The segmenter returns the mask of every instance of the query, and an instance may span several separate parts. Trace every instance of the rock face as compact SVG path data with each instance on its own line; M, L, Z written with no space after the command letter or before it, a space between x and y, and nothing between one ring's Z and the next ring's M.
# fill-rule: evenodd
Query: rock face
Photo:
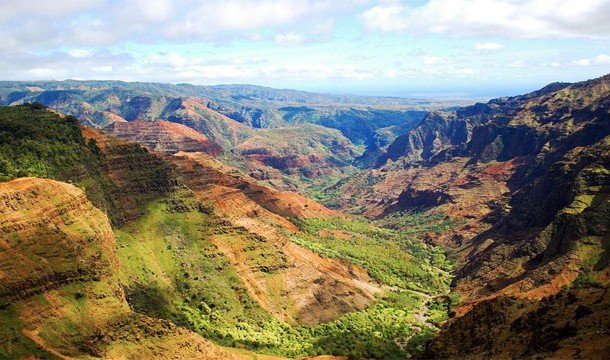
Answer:
M98 279L115 271L118 265L114 252L114 237L105 215L88 201L84 193L74 186L56 181L33 178L22 178L0 184L0 227L2 242L2 252L0 252L0 302L4 307L17 299L24 298L73 282Z
M456 248L459 261L453 286L462 296L462 303L456 310L458 315L468 313L443 330L425 354L431 357L445 358L524 357L540 352L550 357L576 353L575 337L595 345L610 335L606 332L599 337L587 333L589 328L607 329L607 324L567 323L544 314L559 314L567 298L556 294L572 284L608 286L610 269L606 251L610 235L610 75L601 78L574 84L553 84L527 95L493 100L447 113L432 113L413 130L399 137L378 160L378 168L340 184L350 196L360 196L370 215L381 216L397 211L417 211L440 212L459 221L464 225L427 240ZM548 336L556 343L538 351L536 336L544 336L529 328L521 328L519 317L527 310L542 328L553 328L558 334ZM607 301L608 293L603 290L596 295L599 301ZM361 189L368 181L374 190L365 194ZM524 340L529 332L533 332L532 339Z
M471 253L466 264L458 273L456 288L471 298L477 298L498 292L523 296L529 298L540 298L554 294L583 273L603 283L608 281L608 260L599 256L600 250L607 246L610 233L610 137L587 147L577 147L564 154L560 161L551 165L547 172L519 190L510 200L508 213L485 232L474 238L467 251Z
M252 297L265 309L289 323L312 324L334 320L345 313L362 309L373 300L375 295L381 292L381 287L372 281L364 269L340 260L324 258L291 242L286 233L299 231L297 226L290 219L324 218L342 215L295 193L275 190L258 184L253 180L201 153L177 153L173 160L181 170L187 186L194 191L198 199L204 203L211 204L215 212L235 227L245 229L256 238L237 240L234 235L221 233L213 237L212 241L225 254L244 282ZM261 256L260 251L265 248L279 260L271 266L260 266ZM280 287L280 296L274 295Z
M149 201L182 186L181 180L176 175L173 167L158 155L152 154L145 148L138 144L110 137L90 128L83 128L83 135L89 141L94 141L99 150L102 161L100 165L105 181L105 199L91 199L97 204L103 205L103 210L106 210L113 224L118 226L135 219L141 215L141 207Z
M215 159L202 153L184 153L176 153L171 161L178 166L186 184L193 190L198 191L213 186L239 190L243 196L268 211L283 218L290 219L321 218L335 216L342 216L339 212L333 211L318 203L305 197L289 191L282 191L261 185L254 179L242 173L236 169L223 164ZM218 201L222 201L222 197L217 196ZM233 208L230 210L239 210L239 208Z
M133 358L169 358L177 355L186 358L219 359L235 359L240 358L194 334L179 328L170 323L133 313L127 305L123 291L117 280L119 269L114 236L107 217L92 205L81 190L72 185L51 180L34 178L22 178L0 184L0 326L0 356L7 358L31 357L64 359L89 357L114 358L126 356Z
M142 144L147 148L153 151L166 154L173 154L180 151L193 152L202 152L214 156L218 155L223 151L220 147L212 142L203 135L186 126L179 124L166 121L134 121L130 122L115 122L105 127L104 131L114 137Z
M610 296L608 289L590 288L574 289L538 302L508 298L498 298L481 304L468 313L451 324L429 343L421 359L478 359L503 358L570 359L603 359L609 357L608 338L610 331L610 316L606 308L610 305Z
M261 129L252 136L235 147L234 151L245 159L248 169L248 174L260 180L268 180L281 188L287 188L280 183L281 178L273 173L286 174L292 176L314 179L326 176L341 176L341 169L350 165L359 154L353 144L338 131L326 129L320 126L307 124L303 125L269 129Z

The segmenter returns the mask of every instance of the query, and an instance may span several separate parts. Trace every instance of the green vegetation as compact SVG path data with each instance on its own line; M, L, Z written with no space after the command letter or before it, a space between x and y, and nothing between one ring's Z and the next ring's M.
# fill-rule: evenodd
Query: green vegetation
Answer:
M439 234L447 230L460 225L457 221L439 213L424 213L402 212L395 212L375 222L382 227L398 230L403 234L409 236L422 235L428 233L434 233Z
M10 306L0 311L0 359L11 359L20 358L33 355L39 358L52 358L47 352L42 350L28 337L20 330L26 325L19 319L18 309L14 306Z
M425 223L425 215L411 215L403 214L403 222L417 222L418 226L405 230L401 230L378 227L364 220L355 219L347 220L341 218L323 219L311 219L299 222L299 226L303 231L289 237L293 242L319 253L324 256L339 258L359 265L366 269L373 278L383 283L405 289L435 294L445 293L448 289L449 275L452 266L445 258L440 248L425 245L417 236L447 226L433 221Z
M423 296L416 289L437 295L446 291L448 277L445 273L434 269L441 256L428 254L432 249L419 248L413 240L401 239L398 231L379 228L364 221L352 222L340 219L307 221L300 224L304 230L302 238L314 243L314 233L322 229L349 231L356 238L349 260L358 263L370 260L374 266L366 267L381 280L397 287L381 296L380 300L363 311L347 314L332 322L311 326L292 326L273 317L254 301L228 260L212 243L211 238L216 237L222 241L244 241L258 245L251 249L260 255L252 254L258 264L248 264L268 269L269 276L273 276L273 266L281 266L282 259L265 248L265 243L253 238L250 234L234 228L215 216L194 208L179 207L182 212L175 212L168 206L187 194L170 194L171 201L161 200L152 203L147 207L145 215L117 231L122 280L130 304L136 311L152 316L166 319L191 329L222 345L253 350L262 353L297 357L325 354L345 355L351 358L404 358L411 337L431 330L413 316L422 306ZM383 260L374 262L374 256Z
M103 171L105 160L95 142L84 138L78 120L72 116L61 117L57 114L47 110L42 104L34 103L11 107L0 107L0 181L6 181L20 177L30 177L51 178L57 180L76 184L84 190L91 201L98 207L104 209L114 209L112 195L114 188L112 182Z
M82 135L77 119L71 116L61 119L58 115L46 110L39 104L29 104L15 107L0 107L0 180L5 181L18 177L31 176L60 179L65 180L82 178L87 174L94 172L95 165L100 162L99 151L94 142L86 142Z
M82 129L75 117L71 116L61 117L38 103L9 107L0 107L0 181L7 181L15 178L28 176L53 179L74 184L82 189L93 204L106 212L114 225L121 224L128 218L136 217L138 208L172 188L179 182L175 178L171 164L150 154L146 149L136 143L123 143L111 146L103 154L93 139L88 140L83 137ZM118 173L120 181L110 177L113 171Z

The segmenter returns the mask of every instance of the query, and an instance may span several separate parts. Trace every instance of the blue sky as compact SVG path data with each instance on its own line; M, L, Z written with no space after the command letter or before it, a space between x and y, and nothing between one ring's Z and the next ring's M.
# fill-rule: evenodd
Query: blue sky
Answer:
M255 1L234 0L216 1L172 0L66 0L60 1L0 0L0 80L97 79L203 84L241 83L324 92L382 95L497 96L515 94L536 89L552 81L579 81L610 73L610 0L468 0L390 1L347 0L326 1L265 0Z

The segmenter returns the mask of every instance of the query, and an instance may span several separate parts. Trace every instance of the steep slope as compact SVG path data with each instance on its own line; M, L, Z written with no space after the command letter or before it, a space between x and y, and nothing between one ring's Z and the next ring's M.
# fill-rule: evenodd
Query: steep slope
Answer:
M100 160L97 171L101 173L100 179L106 184L105 191L95 196L88 195L96 205L107 212L113 224L119 226L142 215L143 207L149 202L175 190L183 186L181 179L176 175L175 168L158 156L150 154L147 149L138 144L108 137L91 128L82 128L82 136L87 142L95 145L95 152ZM80 184L88 194L90 188L96 185L90 181L85 181Z
M118 264L114 236L107 217L92 205L81 190L70 184L34 178L22 178L0 184L1 207L0 212L1 235L0 268L1 301L0 318L0 355L7 358L25 357L56 358L92 357L167 358L176 356L212 359L237 359L238 357L185 330L180 329L169 323L145 317L131 312L125 300L122 288L117 280Z
M522 311L539 313L557 314L565 304L565 296L555 296L575 283L584 288L576 294L598 291L591 287L608 287L610 269L608 259L610 212L610 158L610 75L601 78L574 84L553 84L527 95L498 99L452 112L431 114L414 129L396 140L379 160L379 168L340 184L337 190L357 197L370 216L381 216L404 211L419 211L442 214L463 224L437 235L427 237L429 242L453 247L458 263L452 287L462 296L461 304L455 308L457 315L473 312L453 321L432 343L426 355L439 358L460 358L470 353L473 359L493 356L522 357L540 353L548 358L580 349L573 343L579 339L599 350L599 342L609 337L606 323L578 322L567 324L542 314L537 321L540 327L568 329L550 337L555 347L536 349L539 334L531 328L517 328ZM574 307L587 306L587 296L575 295ZM608 293L601 290L595 299L605 302ZM500 340L512 336L518 339L508 345ZM362 190L365 182L372 184L372 191L368 193ZM600 330L598 334L588 333L595 325ZM586 358L592 349L580 348ZM497 322L493 318L501 314L503 318ZM471 328L481 328L481 332L471 332ZM523 300L505 300L506 296Z
M241 156L245 161L247 174L280 189L295 191L307 194L312 187L331 180L343 177L357 170L351 164L362 152L337 131L309 124L304 125L269 129L261 129L254 135L236 146L233 151Z
M114 122L102 129L114 137L128 140L139 143L151 150L160 153L171 154L181 151L202 152L214 156L219 155L222 150L219 146L213 143L203 135L186 126L165 121L134 121L130 122Z
M381 289L371 281L366 272L350 264L323 258L290 242L282 231L298 231L298 227L288 219L322 218L340 215L296 193L283 192L259 185L237 172L202 154L192 153L178 153L175 158L181 165L186 184L194 191L200 201L212 205L218 214L237 227L243 227L256 238L235 239L219 234L212 238L212 242L228 257L250 290L263 307L288 322L313 323L330 321L347 312L364 308ZM261 257L270 257L271 267L260 265ZM284 294L274 299L270 297L276 290ZM260 251L269 252L265 256Z
M107 271L118 265L114 249L114 237L104 215L87 201L86 196L74 186L48 180L41 180L34 178L20 178L1 185L2 240L3 251L1 255L2 292L0 294L3 306L9 305L12 301L73 282L82 281L109 275ZM87 236L95 236L96 242L88 247ZM80 219L76 229L71 228L76 219ZM83 230L83 234L79 234L78 227ZM38 238L43 241L32 241Z
M516 358L557 359L604 359L610 356L608 341L610 334L610 319L607 308L610 304L608 289L592 288L586 287L573 289L538 302L508 298L499 298L483 303L451 324L430 343L420 358L427 359L484 359L495 358L512 359Z

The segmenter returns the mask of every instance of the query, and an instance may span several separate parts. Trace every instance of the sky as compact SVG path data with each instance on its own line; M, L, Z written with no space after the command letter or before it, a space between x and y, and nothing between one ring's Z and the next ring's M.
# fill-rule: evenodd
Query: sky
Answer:
M202 84L249 84L320 92L402 96L504 96L534 90L554 81L580 81L610 73L610 0L444 0L392 1L344 0L265 0L255 1L233 0L0 0L0 80L35 80L92 79Z

